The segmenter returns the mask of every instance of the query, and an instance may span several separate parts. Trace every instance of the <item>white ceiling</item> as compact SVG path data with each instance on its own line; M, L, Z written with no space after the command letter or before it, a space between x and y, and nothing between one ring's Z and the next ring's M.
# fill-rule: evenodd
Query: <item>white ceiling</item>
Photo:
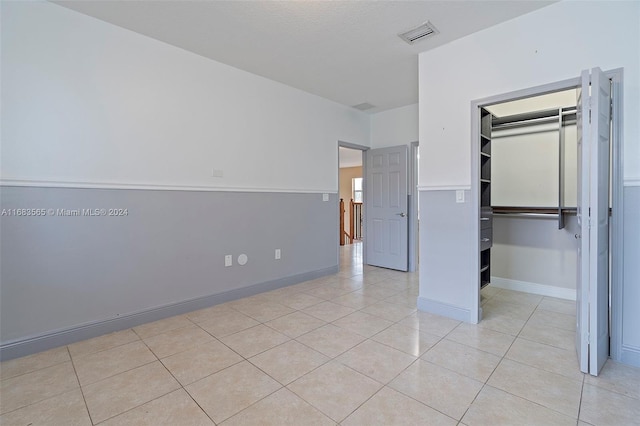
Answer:
M376 106L366 112L375 112L416 103L418 99L417 54L477 31L548 5L553 1L481 1L272 1L164 0L126 1L104 0L62 0L55 3L215 60L349 106L367 102ZM410 46L396 35L428 20L439 30L439 34Z

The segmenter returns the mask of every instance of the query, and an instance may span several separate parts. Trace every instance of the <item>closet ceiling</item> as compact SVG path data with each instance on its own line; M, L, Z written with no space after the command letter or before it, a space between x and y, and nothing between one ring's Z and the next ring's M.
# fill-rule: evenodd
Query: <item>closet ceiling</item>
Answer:
M205 0L198 1L166 0L161 1L65 0L54 3L232 66L285 84L348 106L369 103L376 107L366 110L370 113L416 103L418 99L418 76L417 54L548 5L554 1L308 1L227 1ZM396 35L423 23L428 20L439 30L439 34L410 45Z

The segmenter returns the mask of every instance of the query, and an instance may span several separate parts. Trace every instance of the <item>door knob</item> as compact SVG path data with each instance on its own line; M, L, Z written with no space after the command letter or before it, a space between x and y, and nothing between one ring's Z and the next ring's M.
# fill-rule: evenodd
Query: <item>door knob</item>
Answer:
M574 233L574 238L576 239L580 239L581 237L581 235L576 233L575 235Z
M407 215L403 212L399 213L396 213L396 215L398 215L402 217L404 217Z

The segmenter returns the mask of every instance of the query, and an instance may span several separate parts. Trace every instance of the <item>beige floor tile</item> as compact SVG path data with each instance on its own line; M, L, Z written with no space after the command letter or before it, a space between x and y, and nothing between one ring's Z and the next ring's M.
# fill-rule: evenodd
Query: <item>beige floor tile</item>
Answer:
M290 341L248 359L249 361L276 380L285 385L295 380L323 364L329 361L328 357L296 341Z
M268 302L261 302L259 303L252 303L235 307L235 309L252 318L260 322L266 322L274 319L294 312L296 310L278 303Z
M332 299L332 303L335 303L340 305L349 307L355 309L361 309L369 305L374 304L379 302L379 299L371 297L365 296L362 294L357 292L354 292Z
M459 326L445 337L450 340L488 352L502 357L508 350L515 339L514 336L479 327L477 325L464 323Z
M640 368L637 368L616 362L610 359L606 363L597 377L589 375L585 375L585 383L596 386L640 400Z
M325 300L311 295L303 292L300 292L284 297L279 297L278 299L281 304L294 309L299 310L321 303L325 301Z
M384 300L385 302L390 303L396 304L411 308L416 309L417 305L417 297L413 293L405 292L390 297Z
M462 322L422 311L417 311L399 322L399 324L413 328L436 336L443 337L449 333Z
M453 371L484 383L494 371L501 359L501 357L458 343L444 339L428 350L421 358L422 359Z
M356 277L346 278L339 278L337 283L331 284L331 286L337 289L347 292L346 294L350 293L363 287L362 279L357 276Z
M122 414L112 418L99 425L102 426L124 426L128 425L145 426L201 426L214 425L214 423L183 389L179 389L168 394L144 404Z
M536 306L543 300L543 296L534 294L504 289L503 289L495 295L492 300L499 302L505 302L531 306Z
M343 328L366 337L369 337L393 325L393 322L361 311L358 311L332 322L333 324L341 328Z
M527 323L544 325L575 332L576 328L576 319L575 315L568 315L551 311L536 309Z
M216 305L214 306L190 312L185 315L189 320L197 324L205 322L214 320L218 320L222 318L230 312L233 312L232 308L225 305Z
M63 393L79 387L79 386L71 361L65 362L14 377L2 380L0 383L0 414L6 413Z
M242 357L218 341L215 340L196 346L191 349L162 359L162 362L171 373L183 386L187 385L239 362L243 360Z
M375 284L365 284L361 289L354 291L357 293L380 300L383 300L401 293L401 291L382 286Z
M349 293L354 290L334 287L334 285L326 284L328 285L318 287L305 291L305 293L315 297L320 298L326 301Z
M324 365L297 380L288 386L290 390L335 421L340 422L381 388L381 384L335 361Z
M380 343L369 340L367 340L339 356L336 360L361 373L373 379L385 384L392 380L401 372L417 359L415 357Z
M141 339L145 339L157 335L181 328L191 326L194 324L184 315L171 317L145 324L132 328Z
M588 384L585 384L582 394L582 401L579 419L596 426L619 425L637 425L640 418L640 405L638 400L609 390Z
M232 416L280 388L280 384L247 361L244 361L189 385L185 388L202 409L217 423L219 423Z
M103 351L84 356L74 357L74 365L79 381L82 386L99 381L106 378L143 365L151 362L156 361L156 357L143 342L138 341L130 343Z
M221 338L222 342L236 352L246 358L248 358L290 340L287 336L261 324L246 330Z
M68 345L69 351L72 357L80 356L89 354L108 349L135 341L140 339L136 333L130 329L120 331L111 333L93 338Z
M264 324L292 338L294 338L325 325L325 321L319 319L301 312L295 312L265 323Z
M496 331L514 336L518 335L526 323L527 320L515 318L491 311L483 310L482 318L478 325L480 327Z
M197 325L192 324L189 326L173 330L144 339L144 343L149 347L158 358L162 358L190 349L195 346L203 344L214 340L212 336Z
M385 386L376 394L342 422L341 424L345 426L370 426L377 425L381 426L394 425L423 425L446 426L453 426L457 425L457 421L421 403Z
M461 423L471 426L482 426L486 425L499 426L528 425L561 426L576 425L576 419L569 417L527 400L486 385L479 394L463 418Z
M333 303L327 301L304 309L303 312L325 321L327 322L331 322L350 314L354 312L355 309Z
M82 394L79 388L72 390L31 405L22 408L0 416L0 424L7 426L17 425L50 426L91 426L92 424L86 408Z
M382 274L378 268L372 269L363 268L363 281L362 279L363 284L375 284L387 278Z
M482 306L483 311L483 315L498 315L518 319L526 322L537 307L534 305L524 305L515 303L511 303L503 300L498 300L494 297Z
M273 426L328 426L337 424L303 400L284 387L223 422L222 425L227 426L243 426L250 425Z
M21 375L64 362L71 360L66 346L56 348L35 354L0 362L0 379L5 379Z
M487 383L492 386L564 414L577 419L582 385L581 381L573 380L566 377L522 364L504 358Z
M97 423L115 416L159 397L179 388L180 386L177 382L159 361L154 362L83 387L83 391L86 403L93 422Z
M259 322L250 317L235 310L232 310L228 312L222 312L216 315L216 317L199 324L199 326L215 337L220 338L253 327L259 324Z
M404 325L396 324L370 338L378 342L394 348L406 353L417 357L421 355L425 352L442 338Z
M389 384L390 387L423 403L445 414L458 420L462 417L482 387L483 383L472 379L426 361L419 359Z
M576 302L574 301L561 299L550 297L544 297L538 306L538 309L543 310L556 312L568 315L576 316Z
M517 338L505 356L506 358L554 373L579 381L583 380L583 375L580 371L575 350L566 350L520 338Z
M395 322L399 321L417 311L415 308L410 308L405 306L389 303L383 301L366 307L361 311Z
M575 347L575 332L561 329L540 324L530 323L530 322L525 325L520 334L519 337L545 344L568 350L573 350Z
M377 285L395 290L401 292L403 292L411 288L412 284L411 282L401 281L390 279L380 280L376 285Z
M347 330L343 329L331 324L326 325L296 338L296 340L327 356L333 358L346 351L363 341L365 337Z

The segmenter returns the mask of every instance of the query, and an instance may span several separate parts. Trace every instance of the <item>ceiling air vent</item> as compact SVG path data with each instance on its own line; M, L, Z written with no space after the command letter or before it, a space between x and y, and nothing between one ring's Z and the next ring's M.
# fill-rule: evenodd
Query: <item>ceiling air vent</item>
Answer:
M359 104L351 106L354 108L363 111L371 109L375 107L375 106L367 102L366 102Z
M429 21L417 27L403 33L397 35L403 40L412 45L419 41L436 34L439 32Z

